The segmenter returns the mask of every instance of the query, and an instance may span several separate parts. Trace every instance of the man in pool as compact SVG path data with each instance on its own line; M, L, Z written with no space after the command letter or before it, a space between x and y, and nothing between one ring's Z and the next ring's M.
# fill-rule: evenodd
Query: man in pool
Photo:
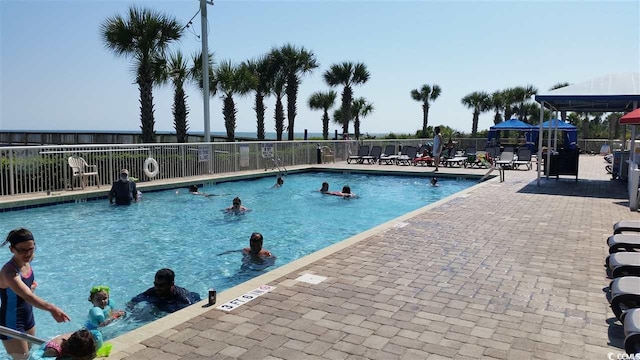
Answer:
M119 180L113 182L111 190L109 192L108 197L110 204L113 204L114 197L115 199L116 205L129 205L132 201L137 203L138 199L138 194L135 182L129 180L129 173L127 169L122 169L121 171Z
M155 306L160 310L171 313L180 310L201 300L200 295L178 286L174 285L175 274L171 269L166 268L156 271L154 282L154 287L150 288L142 293L132 298L129 304L132 306L140 302L146 302Z

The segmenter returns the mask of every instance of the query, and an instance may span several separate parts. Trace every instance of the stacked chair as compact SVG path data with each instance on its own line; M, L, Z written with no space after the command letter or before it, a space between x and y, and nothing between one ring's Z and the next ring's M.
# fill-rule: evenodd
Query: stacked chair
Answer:
M609 255L606 260L607 275L612 279L607 296L613 312L618 320L623 323L625 338L624 344L625 350L628 354L640 353L640 220L629 220L616 223L613 228L615 233L606 240L609 247Z

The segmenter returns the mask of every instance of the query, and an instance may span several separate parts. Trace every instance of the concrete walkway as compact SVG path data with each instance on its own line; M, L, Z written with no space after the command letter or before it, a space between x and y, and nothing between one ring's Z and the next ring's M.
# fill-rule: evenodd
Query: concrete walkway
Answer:
M195 305L113 340L116 348L110 359L288 359L293 360L306 359L558 359L569 358L602 359L622 353L622 327L613 317L602 289L608 285L603 265L607 250L605 242L615 222L625 219L640 219L640 214L629 210L625 183L611 180L601 156L580 157L580 181L570 177L542 181L542 186L535 186L536 171L507 171L505 183L495 179L378 227L289 266L282 267L218 296L217 306L263 284L275 286L273 290L229 312ZM294 280L303 274L314 274L328 278L316 285ZM388 170L401 167L373 165L367 167ZM350 168L367 165L345 164L330 166ZM410 168L416 171L429 171L433 168Z

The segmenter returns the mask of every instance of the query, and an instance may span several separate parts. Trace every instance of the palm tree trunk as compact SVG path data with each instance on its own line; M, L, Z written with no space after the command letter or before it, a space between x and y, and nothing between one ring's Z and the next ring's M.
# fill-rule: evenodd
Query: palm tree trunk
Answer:
M142 137L142 143L151 143L155 142L154 120L153 97L152 91L153 85L153 81L150 64L144 61L138 70L137 82L139 87L140 95L141 125Z
M426 136L426 134L428 123L428 106L425 102L422 107L423 107L423 125L422 130L423 136Z
M174 114L174 127L176 131L176 135L178 143L187 143L187 132L188 128L187 123L187 118L188 110L186 104L186 96L184 90L182 86L176 86L174 93L173 116Z
M499 112L497 110L494 117L494 125L496 125L502 122L501 116Z
M357 113L354 119L354 127L355 139L358 140L360 136L360 123L359 116Z
M287 107L288 129L288 140L294 140L294 125L296 114L297 91L298 91L299 82L298 78L294 75L289 75L287 82L286 90L287 96Z
M329 122L330 118L329 120L328 108L325 108L322 120L323 122L323 136L324 140L328 140Z
M341 106L342 112L341 117L343 128L343 134L348 134L349 123L351 120L352 90L350 86L345 86L343 90L342 97L342 108Z
M236 118L237 110L235 109L235 105L232 95L228 94L224 96L223 103L223 113L227 135L227 141L231 142L235 141L235 136Z
M282 141L282 136L284 128L284 111L281 98L279 96L276 101L274 117L275 123L275 128L277 136L277 141Z
M261 92L256 92L255 99L255 107L254 109L256 113L257 121L257 140L265 140L265 126L264 121L265 115L264 96Z
M473 113L472 129L472 133L471 137L474 138L476 137L478 125L480 111L476 108Z

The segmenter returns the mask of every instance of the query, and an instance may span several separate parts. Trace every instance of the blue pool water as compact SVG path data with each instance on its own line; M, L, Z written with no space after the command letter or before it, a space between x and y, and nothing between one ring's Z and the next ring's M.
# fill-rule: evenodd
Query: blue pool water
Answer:
M188 194L187 189L145 193L141 202L130 206L111 207L106 200L61 205L0 213L0 232L3 239L12 228L25 227L33 231L38 247L33 266L38 286L37 294L65 310L73 321L59 325L45 312L36 309L37 336L46 338L84 326L91 305L88 300L90 288L95 285L111 286L111 298L122 305L132 297L152 286L155 271L166 266L176 271L176 284L197 292L205 299L209 287L222 291L263 273L262 271L241 270L242 256L239 252L222 253L247 247L251 232L261 232L264 236L264 247L277 255L275 268L474 185L476 181L440 179L440 187L429 186L429 178L328 173L288 174L282 187L274 190L275 177L222 183L203 187L201 191L222 195L207 198ZM138 308L138 314L102 329L107 340L138 326L154 317ZM323 181L329 182L332 190L339 190L347 183L360 198L346 200L336 196L322 195L317 191ZM239 216L225 214L222 209L230 205L236 195L252 211ZM10 256L8 247L0 248L6 262Z

